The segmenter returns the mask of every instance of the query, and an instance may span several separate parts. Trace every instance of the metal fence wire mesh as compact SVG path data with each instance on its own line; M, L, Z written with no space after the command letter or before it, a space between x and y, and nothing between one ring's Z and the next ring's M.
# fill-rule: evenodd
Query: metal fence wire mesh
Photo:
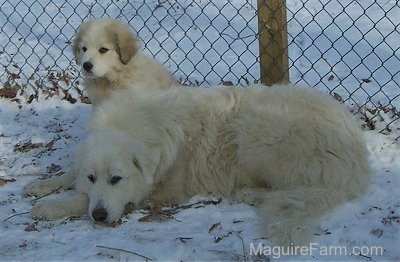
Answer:
M203 0L183 1L160 0L156 1L110 0L63 1L57 0L29 1L0 0L0 62L3 68L0 72L0 87L10 93L19 92L32 100L38 92L57 93L63 92L72 96L82 94L81 77L72 55L71 44L75 31L84 20L97 17L112 17L129 24L141 40L144 50L161 62L183 83L199 85L218 84L222 82L243 85L260 81L260 58L258 20L257 0L207 1ZM385 131L390 132L393 123L399 121L400 93L400 35L399 31L400 11L399 0L286 0L288 43L283 49L289 54L289 78L291 83L312 86L325 91L353 106L357 111L368 110L373 119L385 118ZM390 118L382 115L390 113Z

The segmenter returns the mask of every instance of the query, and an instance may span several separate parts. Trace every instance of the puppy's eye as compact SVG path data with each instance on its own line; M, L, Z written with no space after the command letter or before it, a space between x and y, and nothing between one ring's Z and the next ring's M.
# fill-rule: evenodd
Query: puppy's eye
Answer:
M122 178L123 177L117 176L113 176L110 181L111 185L114 185L118 183Z
M88 178L90 182L95 183L95 179L96 180L94 175L92 174L88 175L87 178Z
M83 52L86 52L87 50L86 46L85 48L84 46L82 49Z
M109 49L103 47L99 49L99 52L103 54L107 52Z

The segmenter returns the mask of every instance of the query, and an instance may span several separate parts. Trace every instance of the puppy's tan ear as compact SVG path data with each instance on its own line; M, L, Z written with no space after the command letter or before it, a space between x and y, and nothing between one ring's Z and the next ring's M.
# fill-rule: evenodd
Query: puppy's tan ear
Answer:
M116 50L122 63L124 64L128 64L128 63L134 55L135 55L139 48L139 44L137 39L135 35L126 26L122 24L113 24L110 29L112 32L114 36L114 40L116 48Z
M80 58L80 51L81 53L80 47L80 43L87 30L92 22L90 21L88 22L86 22L81 25L78 30L73 41L72 48L76 63L79 64L81 63Z

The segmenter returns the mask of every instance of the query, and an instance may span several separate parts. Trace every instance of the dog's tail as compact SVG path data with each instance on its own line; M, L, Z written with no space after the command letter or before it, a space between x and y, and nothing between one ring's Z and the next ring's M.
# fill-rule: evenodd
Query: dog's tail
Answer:
M314 230L320 218L331 209L349 199L349 197L346 193L331 189L324 186L306 186L295 189L265 192L258 196L259 206L262 217L262 225L264 232L274 245L283 246L290 246L288 245L300 246L309 245Z

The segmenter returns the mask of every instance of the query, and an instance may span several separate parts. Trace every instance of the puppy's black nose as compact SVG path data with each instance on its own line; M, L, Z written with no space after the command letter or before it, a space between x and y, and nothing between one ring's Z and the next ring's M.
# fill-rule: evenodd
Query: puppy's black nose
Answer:
M85 71L90 72L93 67L93 64L90 62L85 62L83 65L84 70L87 70Z
M102 207L96 207L92 212L92 216L95 220L99 222L103 222L107 218L108 214L106 210Z

